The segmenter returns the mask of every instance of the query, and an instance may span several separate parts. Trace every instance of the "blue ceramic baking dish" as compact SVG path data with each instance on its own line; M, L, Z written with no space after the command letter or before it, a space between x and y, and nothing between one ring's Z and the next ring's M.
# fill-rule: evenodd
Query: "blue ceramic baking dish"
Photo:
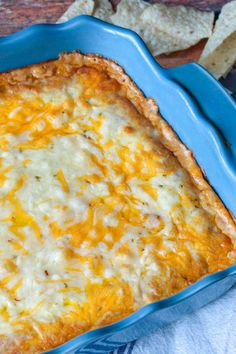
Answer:
M141 39L132 31L108 24L88 16L80 16L64 24L52 25L34 25L8 37L0 38L0 71L5 71L43 61L56 58L60 52L78 50L84 53L96 53L117 61L126 71L146 95L154 98L159 105L161 114L174 129L182 140L192 151L211 184L231 212L236 216L236 104L219 83L198 64L189 64L172 69L164 69L160 67L150 53ZM108 326L88 332L77 337L59 347L47 352L51 354L107 353L124 344L157 329L202 306L217 298L231 288L236 281L236 264L225 270L206 277L172 297L147 305L123 320Z

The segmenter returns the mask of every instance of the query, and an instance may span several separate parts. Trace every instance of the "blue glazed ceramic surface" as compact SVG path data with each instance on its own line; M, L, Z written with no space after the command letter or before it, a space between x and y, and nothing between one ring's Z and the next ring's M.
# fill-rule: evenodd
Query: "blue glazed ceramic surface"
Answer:
M117 27L87 16L80 16L64 24L52 25L34 25L8 37L0 38L0 71L5 71L43 61L56 58L60 52L78 50L84 53L96 53L117 61L126 71L146 95L154 98L159 105L161 114L174 129L181 139L193 152L199 164L204 171L211 184L232 213L236 216L236 104L219 83L210 76L203 68L196 64L189 64L172 69L163 69L156 62L142 41L134 32ZM217 298L229 289L236 281L236 265L225 270L206 277L172 297L151 304L146 306L125 319L112 325L88 332L47 353L53 354L66 353L107 353L129 341L133 340L177 319L181 316L202 306Z

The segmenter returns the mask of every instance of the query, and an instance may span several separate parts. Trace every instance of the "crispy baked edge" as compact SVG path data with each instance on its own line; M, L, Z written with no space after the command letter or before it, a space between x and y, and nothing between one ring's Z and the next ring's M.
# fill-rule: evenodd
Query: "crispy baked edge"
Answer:
M177 135L168 123L161 116L158 111L158 106L153 98L146 98L142 92L125 72L123 68L114 61L103 57L99 55L91 54L84 55L77 51L72 53L64 53L60 55L59 59L40 63L0 74L0 78L5 78L0 84L0 93L1 91L1 86L8 85L11 87L22 84L30 87L33 81L45 79L46 80L55 75L56 63L61 62L67 68L68 72L73 71L74 67L88 66L96 68L107 73L109 77L114 79L126 88L127 97L143 117L143 122L147 119L158 132L161 143L171 152L175 155L181 165L189 174L193 183L198 191L202 206L210 210L219 229L232 240L235 250L231 252L231 256L236 258L236 225L232 216L206 179L201 169L197 163L192 152L182 143ZM18 348L8 342L8 348L7 353L16 353ZM56 346L60 345L56 339L51 341L51 345ZM6 343L0 340L0 348ZM61 76L57 72L56 76Z

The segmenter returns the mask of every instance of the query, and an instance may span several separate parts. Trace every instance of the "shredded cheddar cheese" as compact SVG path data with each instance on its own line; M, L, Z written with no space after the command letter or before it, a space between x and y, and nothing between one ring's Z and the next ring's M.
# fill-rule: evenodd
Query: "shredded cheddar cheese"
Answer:
M38 87L17 87L11 93L2 91L0 97L0 304L0 338L20 338L21 346L18 353L35 353L34 348L41 350L50 349L50 335L57 332L61 334L61 342L70 338L70 328L79 328L78 333L110 323L126 316L149 302L174 294L203 276L226 267L233 261L227 256L232 249L231 240L217 228L211 215L202 206L197 192L188 175L173 156L162 145L151 127L142 125L136 117L140 115L126 98L123 88L104 73L92 68L82 67L61 85L39 82ZM67 335L62 335L68 327Z

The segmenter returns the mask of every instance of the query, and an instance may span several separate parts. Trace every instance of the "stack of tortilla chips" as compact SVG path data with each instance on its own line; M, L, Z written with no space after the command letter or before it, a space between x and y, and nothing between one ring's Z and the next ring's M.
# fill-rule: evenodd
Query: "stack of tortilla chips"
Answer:
M71 18L83 14L91 15L103 20L136 31L143 38L153 55L158 55L164 53L169 53L186 49L194 45L204 38L209 38L199 60L200 64L204 66L217 78L226 75L230 70L236 61L236 0L226 3L216 21L214 12L201 11L191 7L183 6L171 6L159 3L151 4L149 2L141 0L120 0L115 12L109 0L76 0L64 15L59 19L59 23L66 21Z

